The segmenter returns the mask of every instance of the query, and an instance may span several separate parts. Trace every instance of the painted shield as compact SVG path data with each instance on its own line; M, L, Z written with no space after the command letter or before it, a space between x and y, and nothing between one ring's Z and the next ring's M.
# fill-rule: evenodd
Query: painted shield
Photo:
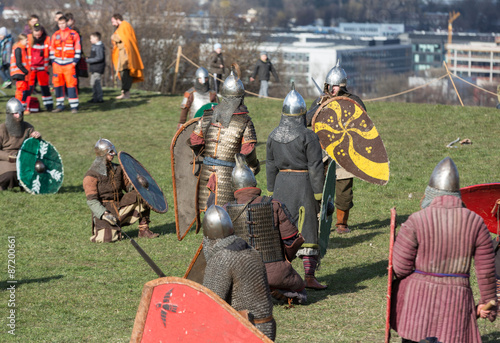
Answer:
M124 172L142 198L155 212L164 213L168 211L168 204L161 189L153 178L145 168L139 162L126 152L120 151L118 154L118 158Z
M202 117L203 114L205 110L210 110L219 103L211 102L204 105L198 109L194 116L194 118L198 118Z
M233 308L212 291L202 285L186 279L174 277L167 277L150 281L144 285L141 299L135 320L130 343L149 342L191 342L195 343L212 342L268 343L273 342L268 338Z
M21 186L28 192L32 194L50 194L57 193L61 186L63 181L64 175L62 160L56 148L50 143L41 139L29 138L24 141L22 146L18 153L16 163L17 173L17 177Z
M319 231L318 238L321 258L325 255L328 248L329 238L333 219L332 215L335 212L333 206L335 194L336 172L336 166L334 162L329 164L327 172L325 179L322 196L322 200L320 212Z
M389 163L385 147L375 126L367 114L358 103L348 97L336 97L325 102L317 110L312 120L312 127L319 137L322 146L329 155L333 159L348 172L361 179L371 183L385 185L389 179Z
M498 216L499 212L497 201L500 200L500 183L491 183L489 184L480 184L461 188L461 195L463 203L465 204L467 208L476 213L482 217L490 232L497 234L500 225Z
M173 186L176 229L178 240L182 240L193 225L197 219L197 197L196 193L197 187L198 177L203 159L200 155L197 157L189 145L189 139L194 127L200 118L194 118L185 123L176 133L172 140L170 148L171 156L172 180Z

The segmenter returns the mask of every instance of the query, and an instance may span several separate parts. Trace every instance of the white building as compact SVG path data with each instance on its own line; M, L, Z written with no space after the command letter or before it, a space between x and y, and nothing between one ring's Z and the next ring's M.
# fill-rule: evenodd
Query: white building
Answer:
M471 77L476 79L478 84L486 82L494 82L498 83L500 80L500 46L494 43L474 42L467 44L455 44L453 43L447 46L449 53L449 57L448 66L451 72L463 77Z

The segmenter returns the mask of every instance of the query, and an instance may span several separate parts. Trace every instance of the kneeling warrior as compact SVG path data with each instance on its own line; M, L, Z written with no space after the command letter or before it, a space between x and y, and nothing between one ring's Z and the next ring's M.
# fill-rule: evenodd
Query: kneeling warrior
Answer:
M90 239L93 242L113 242L121 239L121 227L133 224L139 219L139 237L154 238L160 235L149 230L149 223L150 207L144 203L131 183L124 174L121 166L111 162L117 153L114 145L108 139L99 139L95 145L94 149L96 154L96 158L83 179L83 185L87 200L87 203L93 214L92 223L92 235Z
M251 247L241 238L235 235L231 220L225 209L213 204L206 212L203 221L203 250L207 263L204 276L203 285L210 289L227 302L236 310L243 314L248 315L248 319L262 332L273 341L276 337L276 323L272 315L273 307L264 265L260 253Z
M291 222L289 213L284 205L271 197L261 196L261 189L257 187L257 182L252 171L246 164L241 154L235 154L236 165L232 173L232 179L235 201L224 206L232 220L236 235L241 237L250 245L260 252L267 271L267 276L272 296L279 300L289 299L290 302L295 300L299 303L305 303L307 299L304 281L294 269L290 262L295 258L298 250L304 241L296 226Z

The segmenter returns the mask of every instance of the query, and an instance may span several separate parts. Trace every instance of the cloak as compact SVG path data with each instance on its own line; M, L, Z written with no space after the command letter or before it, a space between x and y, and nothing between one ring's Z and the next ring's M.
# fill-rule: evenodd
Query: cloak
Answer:
M140 82L144 81L144 77L143 72L144 67L139 51L136 37L135 32L131 25L127 21L122 21L114 33L119 36L124 45L128 58L128 63L130 75L133 79L133 83ZM113 41L112 60L115 70L118 68L118 62L119 50L115 42Z

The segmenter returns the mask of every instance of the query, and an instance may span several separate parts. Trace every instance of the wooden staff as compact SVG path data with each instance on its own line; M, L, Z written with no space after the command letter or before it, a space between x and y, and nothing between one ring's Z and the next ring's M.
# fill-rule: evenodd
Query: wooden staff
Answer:
M388 274L387 297L386 320L385 339L385 343L389 343L391 335L390 334L390 323L391 299L393 276L393 248L395 239L396 219L396 208L394 207L389 211L391 212L390 231L389 261L388 262Z

